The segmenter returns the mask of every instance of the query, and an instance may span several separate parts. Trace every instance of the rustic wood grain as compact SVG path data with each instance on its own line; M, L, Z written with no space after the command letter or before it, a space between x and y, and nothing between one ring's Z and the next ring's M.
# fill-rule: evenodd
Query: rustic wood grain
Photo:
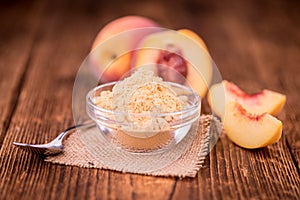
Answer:
M30 198L36 198L43 199L44 196L55 199L62 197L75 196L82 197L86 191L74 190L76 186L84 190L89 180L90 172L86 170L77 172L77 179L73 179L72 170L77 171L70 167L51 166L34 156L21 152L12 146L12 141L17 141L39 143L46 142L52 139L59 131L72 124L71 103L71 97L72 87L77 69L87 53L91 42L98 28L95 21L93 26L85 21L90 21L90 16L85 14L77 15L76 12L79 11L88 13L89 5L85 8L80 5L73 4L74 8L69 8L68 3L57 2L53 3L49 2L38 16L41 21L32 51L26 79L24 80L15 113L12 119L1 150L1 187L1 200L5 197L13 199L17 199L23 196ZM73 185L69 185L69 180L73 180ZM72 10L66 14L67 7ZM10 158L6 155L12 155Z
M259 4L255 5L246 3L236 7L237 13L232 16L231 9L227 10L226 8L221 12L228 17L222 19L220 15L218 20L225 33L226 37L230 42L223 44L223 48L227 49L224 62L220 63L219 68L222 72L224 78L229 79L239 84L247 91L256 92L264 87L286 93L286 88L293 88L300 83L296 80L298 68L292 65L292 63L297 63L298 58L294 57L299 53L299 46L292 51L286 52L281 51L285 48L286 43L274 47L274 44L278 44L278 35L283 33L276 28L271 30L269 34L277 34L277 39L272 38L260 38L263 33L267 35L263 30L259 31L256 27L259 23L251 21L255 18L265 21L265 15L270 15L276 18L275 20L284 19L286 15L280 14L280 9L270 3L267 8L261 8ZM257 193L251 192L250 195L245 192L245 197L250 198L250 197L283 198L297 198L299 195L299 163L297 168L293 162L286 165L287 160L292 160L295 155L299 155L299 145L297 148L299 130L296 129L299 123L296 119L290 122L295 129L292 131L287 131L287 121L283 116L289 111L285 109L279 116L283 121L284 125L284 136L280 142L280 148L273 149L274 146L267 147L272 149L271 154L263 151L265 160L259 164L259 168L253 166L256 160L262 160L255 154L251 154L253 162L249 164L241 162L236 163L238 168L234 166L235 162L241 158L245 158L250 157L241 150L242 155L232 159L232 165L241 172L246 171L254 174L246 176L255 178L248 182L241 181L245 183L237 186L248 185L253 186L257 181L257 187L267 188ZM275 160L278 167L285 164L292 172L291 177L295 177L296 183L294 182L292 189L285 194L276 191L282 191L285 185L281 180L281 176L285 176L285 174L278 175L277 167L273 167ZM289 97L296 97L297 93L291 94L287 94L288 101L286 107L293 106L294 110L289 110L290 114L294 115L299 112L296 103L291 102ZM289 84L283 87L281 83L282 79L282 72L289 74ZM295 56L290 60L291 64L283 63L284 56L290 57L291 55ZM289 24L286 28L292 31L299 31L296 26ZM258 12L253 12L245 13L246 8L260 12L263 10L262 15L256 16ZM291 143L294 147L294 151L291 153L287 151ZM222 41L214 41L214 44L221 48ZM249 188L238 191L239 195L244 190L248 193L253 189ZM270 27L273 21L269 20L263 25ZM289 137L294 139L287 143ZM225 157L225 162L231 157ZM257 52L263 53L258 57ZM244 167L249 165L250 169ZM279 186L282 188L273 189ZM240 169L239 164L243 167ZM227 147L223 149L231 149ZM284 159L278 159L284 157Z
M8 4L6 8L3 4L0 15L0 36L0 87L0 114L0 148L9 126L11 118L14 113L19 97L23 82L26 76L28 65L30 61L30 56L38 22L38 19L33 18L33 14L38 13L41 6L37 4L32 6L31 9L25 9L26 5Z
M0 6L0 78L0 134L0 199L300 199L300 182L299 173L300 153L299 121L300 107L298 103L300 84L299 76L300 30L299 3L280 1L230 1L221 4L217 1L182 0L178 1L128 1L126 5L114 0L109 2L89 1L41 1L7 2ZM287 105L278 117L283 121L284 133L279 143L257 150L245 150L235 145L223 134L195 179L181 179L124 174L107 170L94 170L46 163L35 155L26 153L12 146L13 141L40 143L50 141L57 133L73 123L71 107L71 94L76 71L87 54L93 39L100 28L109 20L126 14L136 14L150 17L169 28L192 28L204 38L215 61L224 78L235 82L248 92L255 92L263 88L273 89L287 94Z
M255 154L251 153L253 151L244 151L229 142L227 138L223 136L210 155L210 166L200 171L203 175L198 177L199 191L201 189L200 196L204 199L234 198L232 199L267 198L274 199L279 198L296 199L300 196L299 185L299 137L299 120L289 120L290 123L285 124L286 111L295 116L300 111L296 102L292 102L289 98L289 96L296 98L295 92L300 82L296 80L300 70L292 64L298 63L300 50L299 45L298 46L284 38L284 42L280 40L282 32L270 28L274 22L269 19L264 21L263 24L257 23L253 23L253 18L266 19L265 15L276 16L276 20L287 20L281 23L285 29L296 29L290 32L298 31L296 24L290 24L289 19L282 12L278 5L269 4L266 8L259 4L249 4L245 3L240 5L225 5L216 12L217 8L212 7L210 3L204 4L199 4L196 2L189 2L182 5L190 9L186 10L180 10L181 4L174 13L181 16L185 16L185 18L180 18L179 24L186 24L193 29L193 22L189 22L188 18L200 19L199 24L199 32L203 33L203 37L213 41L206 40L208 45L224 79L228 79L239 84L244 89L249 92L257 92L263 88L269 88L280 92L287 93L282 85L282 81L290 81L285 87L293 88L294 94L288 93L288 98L287 107L293 106L293 109L285 110L279 116L284 122L285 127L284 132L286 134L278 144L269 147L255 152ZM282 49L289 45L292 46L292 51L285 52L286 56L291 58L287 64L287 58L282 58L283 54ZM267 34L266 31L272 32L275 36L268 38L261 38L261 34ZM285 182L281 180L287 180L292 183L289 191L285 187ZM207 177L210 177L212 186L208 186L203 183ZM266 30L260 30L257 25L268 27ZM205 9L205 15L194 8ZM261 12L261 16L255 16L256 12L250 12L255 11ZM210 191L211 195L203 194L203 191ZM286 170L277 170L284 165ZM283 71L288 77L281 76ZM289 149L291 144L293 147L290 153ZM291 132L286 128L294 128ZM233 12L232 7L237 10ZM257 154L258 151L264 155ZM220 144L225 144L221 148ZM260 159L259 163L255 162ZM218 30L222 30L221 34ZM210 167L210 175L208 170ZM221 53L224 55L217 55Z

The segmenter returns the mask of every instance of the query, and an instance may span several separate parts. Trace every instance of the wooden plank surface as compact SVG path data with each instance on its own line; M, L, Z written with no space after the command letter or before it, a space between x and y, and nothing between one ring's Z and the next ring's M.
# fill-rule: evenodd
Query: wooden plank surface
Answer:
M38 22L38 20L33 17L34 14L39 12L41 6L37 4L30 7L30 9L25 9L26 5L11 4L1 5L0 22L0 57L1 60L0 65L0 99L1 97L0 106L0 146L1 146L9 125L11 118L14 113L19 98L19 94L22 89L23 82L27 72L27 68L30 61L30 57Z
M230 199L300 199L300 182L299 173L300 153L299 121L300 107L298 103L300 86L299 74L300 48L300 4L296 2L275 1L235 1L220 4L216 1L180 0L182 1L130 1L125 4L115 1L103 3L96 1L57 1L7 2L0 6L0 26L0 92L0 134L0 199ZM12 146L12 141L40 143L49 141L56 136L59 131L72 124L71 98L72 88L77 69L87 54L97 32L107 21L126 14L144 15L156 20L164 26L175 29L184 27L193 29L204 38L215 61L224 78L235 82L248 92L255 92L263 88L268 88L287 94L287 105L279 117L283 121L284 133L279 143L257 150L245 150L231 143L223 134L195 179L162 178L129 174L123 174L106 170L95 170L49 164L36 156L24 152Z

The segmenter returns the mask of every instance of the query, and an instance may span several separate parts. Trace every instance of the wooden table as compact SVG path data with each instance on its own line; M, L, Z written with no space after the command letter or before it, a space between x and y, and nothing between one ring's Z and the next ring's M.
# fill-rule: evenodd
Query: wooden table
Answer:
M300 106L299 102L300 80L300 3L295 1L216 1L205 1L199 2L195 0L165 1L111 1L37 1L2 1L0 7L0 164L0 199L300 199ZM222 74L223 78L235 82L248 92L257 92L263 87L287 94L287 104L278 117L283 121L283 135L279 142L265 148L254 150L245 150L235 145L223 134L207 158L203 167L194 179L161 178L131 174L124 174L107 170L99 170L57 165L43 162L38 156L21 151L12 145L13 141L40 143L49 141L56 136L58 132L73 124L71 93L77 70L86 56L99 29L112 19L127 14L143 15L152 18L165 27L175 29L184 27L192 29L202 36L206 42L213 58Z

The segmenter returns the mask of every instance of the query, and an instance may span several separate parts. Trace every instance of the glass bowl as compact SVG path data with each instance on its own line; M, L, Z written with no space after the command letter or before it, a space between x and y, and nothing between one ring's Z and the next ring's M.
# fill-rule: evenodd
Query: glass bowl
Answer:
M130 152L137 153L161 152L173 147L182 141L190 131L197 131L197 129L199 120L201 105L200 97L189 87L179 84L171 82L167 82L176 93L179 96L184 96L187 100L187 104L182 111L163 113L132 113L109 110L96 105L96 100L102 91L112 91L113 86L118 82L110 82L96 87L89 91L86 97L87 114L97 125L102 135L115 146ZM142 126L135 123L135 119L146 119L147 123L143 124Z

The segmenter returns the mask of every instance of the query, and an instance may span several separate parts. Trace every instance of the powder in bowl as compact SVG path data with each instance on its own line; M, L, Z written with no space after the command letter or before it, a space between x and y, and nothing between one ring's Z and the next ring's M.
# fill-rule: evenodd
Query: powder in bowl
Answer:
M148 150L158 149L169 144L177 144L185 135L189 130L192 123L198 119L200 112L200 98L193 90L188 87L179 84L168 82L164 82L160 77L156 77L151 70L139 69L129 77L112 85L114 86L109 90L105 90L105 84L99 86L88 94L88 99L92 100L88 102L88 115L97 122L101 131L114 134L106 134L109 139L115 143L117 143L121 146L134 151L139 150L143 151Z

